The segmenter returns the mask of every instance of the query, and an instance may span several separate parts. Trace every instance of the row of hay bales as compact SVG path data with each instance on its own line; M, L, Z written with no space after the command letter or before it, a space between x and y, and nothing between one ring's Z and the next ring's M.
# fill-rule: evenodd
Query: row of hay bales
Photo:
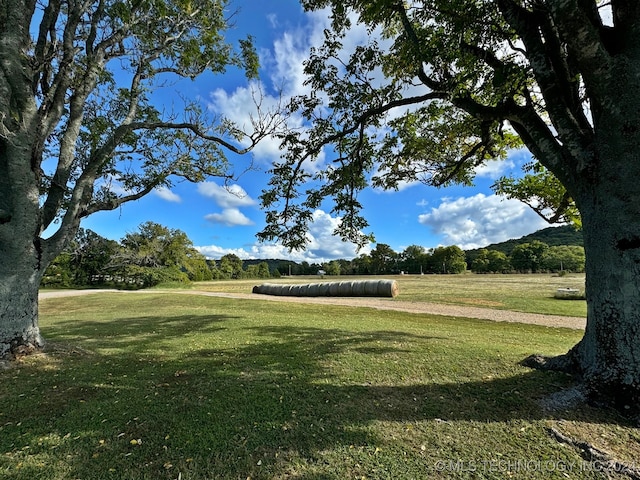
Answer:
M267 283L253 287L253 293L270 295L287 296L305 296L309 297L328 296L357 297L395 297L398 293L398 283L394 280L359 280L355 281L327 282L304 284L275 284Z

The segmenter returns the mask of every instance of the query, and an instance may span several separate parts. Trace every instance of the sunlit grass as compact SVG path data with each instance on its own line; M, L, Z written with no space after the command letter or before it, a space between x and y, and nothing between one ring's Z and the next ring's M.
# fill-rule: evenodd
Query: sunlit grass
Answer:
M511 275L481 275L468 273L459 275L416 275L388 276L383 278L395 279L399 284L399 294L394 301L430 302L509 310L524 312L586 317L586 302L582 300L560 300L553 297L558 288L575 288L584 292L584 274L570 274L563 277L551 274ZM251 293L252 286L264 282L256 279L202 282L193 285L196 289L234 293ZM264 281L275 283L301 283L349 280L360 278L365 279L373 277L329 276L322 278L310 276L296 276Z
M553 413L542 410L538 400L572 383L565 375L532 371L517 363L533 351L553 355L564 352L580 339L579 331L358 308L317 306L154 293L130 295L116 293L42 300L42 332L51 341L48 354L23 359L17 367L0 373L0 477L10 479L193 479L496 478L566 478L561 472L548 469L524 471L471 471L480 462L526 460L581 465L582 460L574 450L562 447L546 433L549 425L583 437L597 431L598 439L625 438L607 443L624 460L638 454L638 432L615 414L585 407ZM597 472L579 472L571 478L601 478Z

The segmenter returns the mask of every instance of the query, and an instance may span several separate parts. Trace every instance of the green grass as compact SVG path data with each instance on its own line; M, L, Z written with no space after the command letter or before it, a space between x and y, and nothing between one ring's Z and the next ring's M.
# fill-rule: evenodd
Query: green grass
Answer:
M517 363L530 353L558 354L565 351L581 338L578 331L357 308L317 306L154 293L113 294L43 300L41 304L41 327L50 344L48 354L22 358L17 367L0 373L0 479L17 479L325 479L566 478L557 466L572 466L571 478L602 478L598 472L577 471L588 466L572 449L561 447L546 431L549 425L613 451L627 462L640 452L640 434L614 413L585 407L552 413L541 410L538 400L571 384L565 375L528 370Z
M458 275L422 275L389 276L385 278L398 280L400 293L394 301L430 302L509 310L532 313L539 313L570 316L586 317L586 302L582 300L559 300L553 297L558 288L576 288L584 292L584 274L570 274L562 277L549 274L523 275L480 275L471 273ZM234 293L250 293L253 285L263 283L263 280L244 280L202 282L195 284L193 288L204 290ZM273 283L306 283L311 282L352 280L358 278L366 279L373 277L327 276L322 279L315 277L300 277L297 276L265 281Z

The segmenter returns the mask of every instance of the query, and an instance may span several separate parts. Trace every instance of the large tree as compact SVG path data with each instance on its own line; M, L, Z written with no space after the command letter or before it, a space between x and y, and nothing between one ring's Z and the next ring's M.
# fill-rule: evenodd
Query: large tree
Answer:
M269 222L261 237L281 237L290 247L304 243L304 230L312 212L326 196L335 198L335 211L343 216L341 232L348 238L366 240L361 231L366 226L356 194L369 184L393 189L399 182L420 180L431 185L471 181L476 167L489 159L504 157L520 140L540 165L553 174L566 190L561 199L547 202L563 208L577 207L582 220L586 261L587 324L583 339L569 352L546 363L580 372L594 395L612 396L623 404L640 400L640 132L640 3L634 0L414 0L302 0L307 9L329 8L331 24L323 46L314 50L305 66L312 95L296 99L291 105L314 123L308 132L293 132L284 139L289 153L275 168L271 186L263 196ZM370 41L345 52L343 39L355 21L369 26ZM336 156L315 167L321 170L310 179L305 162L312 161L325 146L331 145Z
M143 286L152 286L161 282L170 281L185 282L190 281L211 280L211 273L206 262L206 258L195 249L192 242L182 230L172 229L150 221L140 225L138 231L129 233L122 239L120 252L113 256L110 267L116 274L120 273L129 280L135 280Z
M177 87L176 82L199 76L221 74L229 67L243 69L250 78L257 74L257 57L250 38L240 40L235 48L224 37L228 19L233 13L224 0L0 0L0 356L20 346L36 347L42 344L37 321L38 287L45 268L74 236L82 219L95 212L115 209L160 187L166 187L177 177L197 182L211 175L225 176L231 174L223 153L228 150L242 153L252 147L272 125L270 116L260 116L247 136L227 120L212 118L196 103L185 100L185 105L154 107L152 97L160 87Z
M105 274L108 269L113 258L117 253L119 249L119 245L117 241L108 239L101 236L91 230L87 230L80 228L73 239L65 249L63 253L67 253L70 257L70 265L73 276L72 280L74 286L86 286L96 283L96 277Z

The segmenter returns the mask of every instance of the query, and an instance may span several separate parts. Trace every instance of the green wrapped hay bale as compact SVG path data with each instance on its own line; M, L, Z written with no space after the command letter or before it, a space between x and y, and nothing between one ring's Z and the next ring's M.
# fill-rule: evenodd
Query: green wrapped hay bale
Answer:
M324 296L349 297L396 297L399 291L397 282L394 280L359 280L354 281L328 282L290 285L284 284L273 284L267 283L253 287L253 293L260 294L283 296L313 297Z

